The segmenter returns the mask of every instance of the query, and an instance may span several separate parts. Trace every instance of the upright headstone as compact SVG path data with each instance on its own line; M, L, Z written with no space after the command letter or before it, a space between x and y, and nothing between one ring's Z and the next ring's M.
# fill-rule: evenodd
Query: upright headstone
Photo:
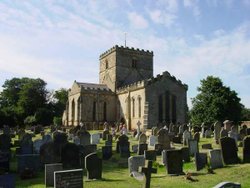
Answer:
M205 132L205 138L211 138L212 132L210 129L207 129Z
M107 136L109 133L110 135L109 130L104 130L102 134L102 139L105 140L106 140L106 136Z
M20 140L22 140L22 139L25 134L25 130L21 128L21 130L20 128L17 132L19 141Z
M54 142L50 142L43 144L40 149L40 154L41 162L44 164L58 163L61 162L61 156L59 152L58 154L58 145L54 144Z
M138 155L140 155L144 154L144 151L148 150L148 144L139 144L138 147Z
M79 148L76 144L72 143L68 143L64 145L62 149L61 158L63 166L63 169L75 169L80 168L80 165Z
M199 171L204 168L207 164L207 153L195 153L195 160L196 170Z
M1 134L0 137L0 151L5 152L10 152L11 142L11 138L9 134Z
M5 173L9 172L10 164L10 153L8 152L4 152L0 151L0 175L1 173Z
M89 145L84 145L86 146L79 145L78 148L79 146L80 156L80 163L83 169L84 167L85 169L85 157L88 155L97 151L97 145L93 144Z
M137 123L137 133L135 137L137 139L139 139L139 137L141 133L141 128L140 130L141 122L139 120Z
M101 179L102 177L102 161L99 157L98 159L97 153L92 153L88 155L85 158L85 167L87 170L87 178L90 179Z
M182 151L180 150L167 150L166 152L167 166L166 164L167 172L168 174L173 175L178 175L183 174L183 166L182 155Z
M23 136L22 140L20 142L21 154L32 154L33 152L33 146L32 135L28 133L25 133Z
M147 140L147 137L145 133L142 133L141 135L140 133L139 140L138 144L146 144Z
M54 172L54 188L66 188L64 187L71 188L83 188L83 170L81 169L73 169L75 170L70 170L58 171Z
M152 135L150 136L149 137L149 146L153 146L152 147L156 144L158 143L158 137L153 135Z
M188 145L188 140L191 139L191 133L187 130L185 130L183 134L183 144L184 146Z
M90 145L90 133L87 131L79 131L78 135L80 139L80 145L86 146L84 145Z
M171 148L170 141L170 139L168 135L168 131L165 129L161 129L158 133L158 143L162 145L162 149L167 150Z
M4 175L0 175L0 187L3 188L14 188L15 186L15 175L13 174L2 174Z
M204 138L205 136L205 123L202 123L201 128L201 137Z
M54 187L54 172L58 171L62 171L63 170L62 163L56 163L54 164L46 164L45 167L45 186L48 187Z
M149 151L145 150L144 153L144 157L147 161L148 160L156 161L156 158L157 154L155 150L147 150Z
M222 126L220 122L218 121L217 120L214 124L214 138L217 144L219 144L220 134L221 128Z
M118 145L119 150L118 150L120 154L121 157L127 157L127 159L130 155L129 146L130 145L128 139L129 138L125 135L121 135L118 139L117 145Z
M228 137L228 131L223 128L222 128L220 132L220 138L227 137Z
M181 148L182 154L182 158L184 162L190 162L190 158L189 149L188 147L183 147Z
M237 153L237 147L234 139L233 139L229 137L224 137L220 139L220 144L222 152L223 159L225 164L234 164L239 162L239 161Z
M222 123L224 124L224 128L228 133L231 129L232 123L233 122L229 120L226 120Z
M213 149L215 150L211 150L209 151L210 165L212 169L221 168L223 167L223 163L222 154L220 149Z
M158 134L159 128L157 127L153 127L152 130L152 134L153 136L157 136Z
M103 160L107 160L111 158L112 156L112 146L103 146L102 149L102 158Z
M250 163L250 136L246 136L243 141L243 162L246 163Z
M200 133L198 132L196 132L193 137L194 137L195 141L196 139L198 143L200 140Z
M33 149L34 153L39 154L40 152L40 148L43 144L43 143L42 139L36 139L33 144Z
M228 135L229 137L234 139L236 143L237 146L237 144L239 135L238 134L237 130L235 126L232 126L230 132L229 130Z
M145 166L145 157L143 156L132 156L128 158L128 167L130 175L131 175L131 173L135 171L138 172L139 167L141 166Z
M194 156L196 152L197 154L199 151L198 144L197 140L191 139L189 139L188 142L189 152L191 156Z
M100 134L98 133L94 133L96 134L92 134L91 137L91 144L99 144L100 140Z

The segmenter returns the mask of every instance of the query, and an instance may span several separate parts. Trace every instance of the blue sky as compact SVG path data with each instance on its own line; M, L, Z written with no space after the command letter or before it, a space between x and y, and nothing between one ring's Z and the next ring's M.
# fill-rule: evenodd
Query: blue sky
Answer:
M197 88L200 84L200 80L205 78L209 75L220 77L225 85L236 91L246 107L250 108L250 0L114 0L60 0L56 1L50 0L12 0L0 0L0 85L2 86L5 80L15 77L23 77L42 78L47 82L49 89L70 88L74 80L85 82L99 83L99 55L114 45L124 45L124 33L127 33L127 46L154 51L154 75L160 74L166 70L189 86L188 95L188 103L190 107L190 98L197 96Z

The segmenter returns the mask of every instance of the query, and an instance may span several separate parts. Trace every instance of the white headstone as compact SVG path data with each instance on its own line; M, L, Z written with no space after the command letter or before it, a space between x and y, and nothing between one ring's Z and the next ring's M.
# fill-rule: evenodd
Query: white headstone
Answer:
M145 166L145 157L142 155L138 156L132 156L128 158L128 164L129 172L130 174L135 171L138 172L140 166Z
M149 146L153 146L158 143L158 137L153 135L152 135L150 136L149 137Z

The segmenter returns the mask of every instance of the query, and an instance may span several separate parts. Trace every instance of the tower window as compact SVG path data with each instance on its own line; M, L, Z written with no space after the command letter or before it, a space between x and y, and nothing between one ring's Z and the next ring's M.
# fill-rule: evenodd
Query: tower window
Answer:
M108 61L106 59L105 64L106 69L110 68L109 67Z
M132 68L136 68L137 66L137 60L136 59L132 59Z

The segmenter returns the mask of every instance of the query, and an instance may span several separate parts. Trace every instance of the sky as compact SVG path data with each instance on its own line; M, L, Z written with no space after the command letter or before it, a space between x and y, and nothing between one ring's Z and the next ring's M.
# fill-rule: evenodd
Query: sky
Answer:
M0 87L8 79L15 77L23 77L40 78L46 81L48 89L70 88L74 81L95 83L99 83L99 55L115 45L125 45L125 32L126 34L126 46L142 49L154 51L154 75L167 71L189 86L187 95L189 108L192 100L198 93L196 88L200 86L200 80L212 75L220 78L225 85L236 91L245 107L250 108L250 0L0 0Z

